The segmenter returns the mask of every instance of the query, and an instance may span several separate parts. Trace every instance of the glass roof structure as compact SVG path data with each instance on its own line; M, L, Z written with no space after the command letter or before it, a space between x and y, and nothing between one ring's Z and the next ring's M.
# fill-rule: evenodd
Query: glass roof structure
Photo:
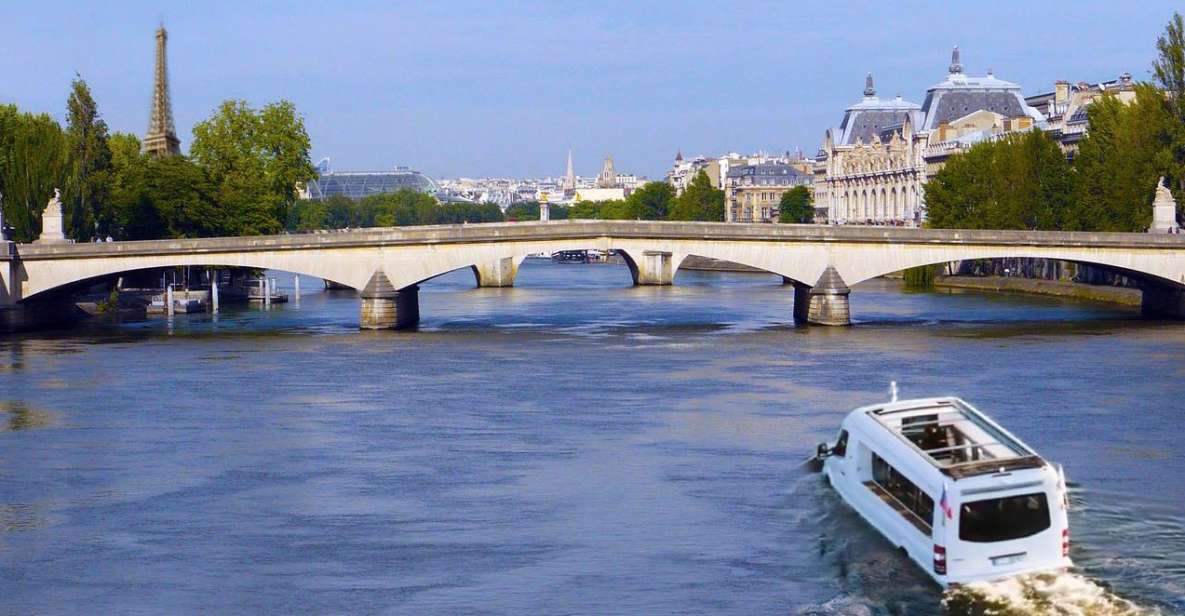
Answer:
M976 410L953 399L911 407L875 410L871 414L876 420L911 445L944 473L956 478L1014 468L1039 466L1044 463L1034 452Z
M308 199L321 200L338 195L357 200L373 195L396 192L404 188L435 195L439 186L432 180L420 172L404 168L397 168L393 171L381 172L323 172L314 180L309 182L307 187Z

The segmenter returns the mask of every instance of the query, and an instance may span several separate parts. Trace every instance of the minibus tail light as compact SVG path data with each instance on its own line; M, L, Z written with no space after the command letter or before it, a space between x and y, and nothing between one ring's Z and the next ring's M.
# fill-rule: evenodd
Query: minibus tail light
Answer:
M935 544L933 547L933 568L935 574L944 575L947 573L946 548L944 546Z

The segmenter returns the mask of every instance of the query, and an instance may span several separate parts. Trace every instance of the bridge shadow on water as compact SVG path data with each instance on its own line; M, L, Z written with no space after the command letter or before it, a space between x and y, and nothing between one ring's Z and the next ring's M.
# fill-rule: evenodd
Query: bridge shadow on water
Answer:
M513 288L476 288L473 274L466 267L433 279L420 286L421 323L415 332L358 332L358 299L355 291L324 291L318 280L302 276L300 299L266 309L256 306L224 306L221 313L150 317L142 320L115 323L95 318L72 330L25 334L20 337L49 340L75 337L82 329L91 343L113 343L160 336L208 337L298 335L395 336L509 334L520 336L601 337L612 336L642 340L649 336L766 334L799 338L804 336L830 339L863 338L862 332L903 333L926 327L931 335L972 338L998 338L1092 334L1105 335L1119 330L1178 331L1177 322L1142 319L1136 308L1080 300L973 291L912 293L903 291L899 280L875 279L856 286L851 295L853 328L801 327L793 322L793 288L774 275L681 270L673 286L634 286L625 264L560 264L531 258L521 266ZM294 294L293 275L274 271L281 292Z

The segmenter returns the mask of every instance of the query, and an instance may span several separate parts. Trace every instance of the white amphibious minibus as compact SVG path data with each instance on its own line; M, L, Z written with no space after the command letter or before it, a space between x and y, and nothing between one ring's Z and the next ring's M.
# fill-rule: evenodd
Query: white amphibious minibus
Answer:
M1062 469L1045 461L1018 438L961 399L950 397L895 401L856 409L845 418L835 444L820 444L817 452L829 481L842 498L893 544L900 547L943 587L1034 572L1062 570L1070 566L1066 487Z

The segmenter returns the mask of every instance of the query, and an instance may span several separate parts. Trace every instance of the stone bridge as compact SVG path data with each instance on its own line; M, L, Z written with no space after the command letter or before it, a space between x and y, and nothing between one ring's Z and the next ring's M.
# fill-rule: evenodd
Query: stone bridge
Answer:
M369 229L289 235L75 244L68 243L0 244L0 306L22 306L87 283L134 270L175 266L268 268L319 277L361 290L360 325L365 328L408 327L418 322L418 284L456 269L473 268L479 286L512 286L521 261L529 254L575 249L618 250L625 258L636 285L669 285L686 256L695 255L739 263L783 276L795 289L794 316L797 320L831 325L849 323L848 295L853 284L915 266L981 258L1032 257L1093 264L1113 268L1141 282L1146 313L1185 317L1185 235L1145 234L943 230L880 227L620 221L552 221Z

